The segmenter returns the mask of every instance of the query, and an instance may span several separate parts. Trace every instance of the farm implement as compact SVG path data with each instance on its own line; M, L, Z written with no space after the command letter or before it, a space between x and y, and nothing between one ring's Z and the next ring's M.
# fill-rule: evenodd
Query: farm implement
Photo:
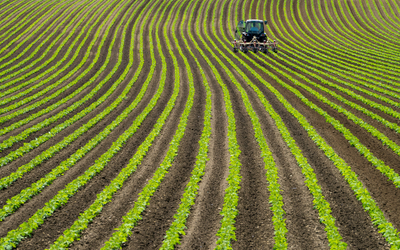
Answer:
M270 41L267 36L264 32L264 25L267 25L267 21L251 19L246 21L241 20L238 24L235 33L235 38L233 42L232 42L234 46L233 49L234 52L243 51L241 52L247 53L249 50L255 52L260 51L267 54L270 49L274 52L277 52L277 47L278 43L274 40Z

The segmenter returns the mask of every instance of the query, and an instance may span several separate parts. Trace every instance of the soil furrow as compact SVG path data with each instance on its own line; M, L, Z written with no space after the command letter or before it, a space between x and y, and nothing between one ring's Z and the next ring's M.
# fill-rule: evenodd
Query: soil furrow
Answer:
M212 117L211 121L212 133L212 137L209 143L209 160L206 165L205 173L199 185L199 191L195 202L187 219L186 227L187 225L186 235L182 237L181 245L177 246L178 249L197 249L204 248L209 249L214 247L217 240L216 234L220 226L221 215L219 214L223 205L224 191L227 187L226 179L229 173L228 167L229 163L227 132L227 119L225 111L222 90L218 84L213 73L202 56L198 51L194 50L193 52L200 62L205 73L212 92ZM191 29L194 36L200 47L206 55L213 63L213 65L218 65L202 45L196 32L195 22L193 22ZM198 1L195 8L193 3L188 11L197 17L200 5ZM186 39L194 46L187 33L185 33ZM226 80L224 73L221 77Z
M14 185L10 188L1 192L7 193L11 190L14 190L11 195L19 192L23 188L29 186L32 181L42 176L56 166L62 161L68 158L75 151L82 146L114 120L136 97L144 81L143 77L145 77L148 72L149 67L147 57L145 57L145 65L143 71L136 84L135 83L126 100L102 121L86 132L85 136L78 138L75 142L52 158L36 168L30 173L22 179L17 181L18 185ZM120 85L121 85L114 94L94 111L82 119L81 124L75 124L70 128L60 133L54 138L44 144L44 148L47 143L52 144L52 140L60 140L95 116L115 100L127 83L133 76L134 72L133 69L128 74L126 78ZM148 103L154 94L157 88L156 84L149 85L148 93L146 93L138 107L133 111L127 120L132 121L144 108ZM19 164L15 163L9 165L15 164L15 168L29 161L32 157L29 156L30 152L20 160ZM109 81L112 82L116 80L116 78ZM32 175L32 179L26 177ZM96 148L103 148L102 145ZM41 151L39 146L38 152ZM133 27L131 23L129 27ZM130 35L128 35L128 39L130 39ZM123 123L119 126L122 127ZM127 127L125 124L124 129Z
M103 171L90 182L88 186L83 188L77 195L71 198L67 205L60 209L50 218L41 227L37 232L34 237L30 240L28 244L35 245L39 244L42 238L53 231L62 231L68 228L74 221L78 217L79 213L84 211L96 198L96 193L98 193L119 173L121 168L126 165L138 146L140 145L151 130L166 104L172 93L173 77L167 80L164 92L161 98L162 98L143 123L140 130L130 139L127 141L126 145L130 145L129 147L125 147L118 155L114 156L112 160ZM165 126L166 131L161 133L161 135L165 133L165 140L160 144L165 146L171 140L179 119L176 118L182 113L184 106L183 104L187 97L187 89L182 88L176 104L177 108L173 110ZM167 70L171 72L172 70L172 64L168 59ZM54 241L57 235L48 240L48 242ZM57 223L61 218L65 222L61 224ZM75 211L73 214L70 211L72 207ZM158 78L153 80L158 83ZM120 130L127 129L127 125L125 128L121 128ZM123 213L116 217L122 217ZM131 120L128 124L131 124Z

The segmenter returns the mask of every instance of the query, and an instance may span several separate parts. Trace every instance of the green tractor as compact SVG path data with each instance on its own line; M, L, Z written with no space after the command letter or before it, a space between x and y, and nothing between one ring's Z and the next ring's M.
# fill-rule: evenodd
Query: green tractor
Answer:
M249 50L255 52L260 51L264 53L268 53L269 49L276 53L277 51L277 42L274 40L270 41L264 31L264 26L267 25L267 21L252 19L245 21L241 20L238 24L235 33L235 38L232 43L234 44L233 51L236 52L241 51L247 53Z

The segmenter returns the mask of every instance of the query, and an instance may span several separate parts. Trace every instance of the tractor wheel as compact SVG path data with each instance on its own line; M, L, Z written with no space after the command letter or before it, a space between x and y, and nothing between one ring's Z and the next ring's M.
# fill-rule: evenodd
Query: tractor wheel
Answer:
M233 52L236 53L238 52L238 49L235 47L233 47Z
M254 54L255 52L256 54L258 50L255 46L253 49Z

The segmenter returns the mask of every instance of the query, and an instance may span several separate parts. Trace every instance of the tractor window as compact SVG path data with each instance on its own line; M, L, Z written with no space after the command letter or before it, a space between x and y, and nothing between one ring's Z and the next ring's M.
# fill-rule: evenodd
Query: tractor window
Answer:
M251 33L260 33L264 31L263 28L263 23L261 22L247 22L246 25L246 32Z
M237 27L237 31L241 33L242 32L245 30L245 23L242 19L238 24Z

